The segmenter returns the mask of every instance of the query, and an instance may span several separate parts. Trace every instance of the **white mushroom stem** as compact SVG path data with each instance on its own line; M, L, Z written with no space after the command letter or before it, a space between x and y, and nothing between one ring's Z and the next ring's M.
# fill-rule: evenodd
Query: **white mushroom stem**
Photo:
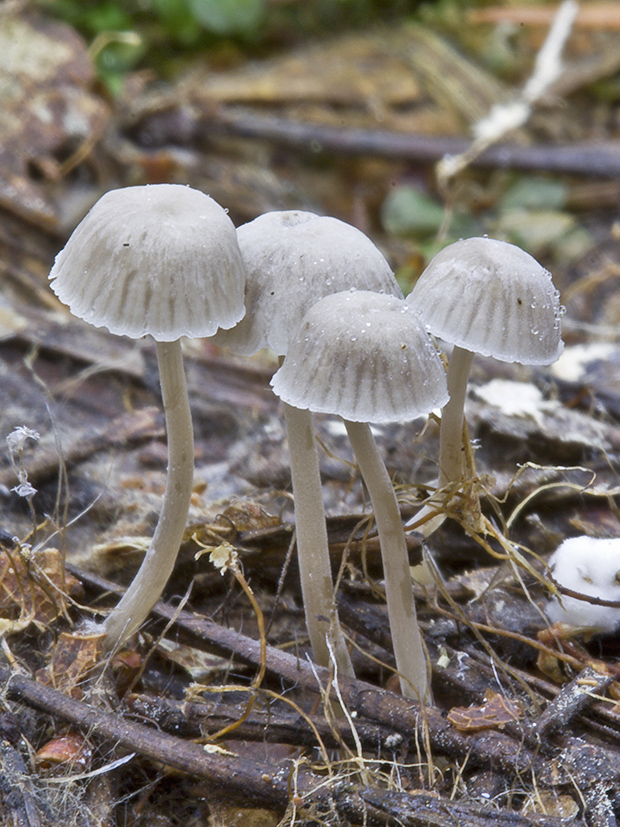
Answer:
M336 612L320 473L311 412L283 403L288 438L295 513L296 538L303 602L308 632L315 659L320 666L328 667L330 663L330 652L325 638L329 636L339 675L354 677L353 668Z
M451 482L457 481L463 476L464 467L463 424L465 399L469 375L474 353L461 347L455 346L450 359L447 377L448 390L450 398L447 404L442 409L440 432L439 472L439 489Z
M192 491L194 462L193 433L180 341L156 343L156 348L166 423L168 447L168 470L163 505L152 540L139 570L120 602L107 618L103 627L107 635L106 643L109 649L116 647L138 630L161 595L172 572L184 534Z
M376 521L382 555L388 612L396 665L399 673L402 694L425 703L430 701L430 689L425 651L417 621L406 541L394 488L378 450L369 425L345 420L345 424L352 447L370 497Z
M458 346L454 346L447 373L447 384L450 397L448 402L442 409L440 431L438 490L453 482L457 482L462 478L464 471L464 455L463 432L464 407L469 375L474 353ZM445 512L439 512L431 503L422 507L405 525L414 526L416 531L426 537L430 536L446 519ZM434 577L424 561L414 572L414 578L417 582L427 585L434 582Z

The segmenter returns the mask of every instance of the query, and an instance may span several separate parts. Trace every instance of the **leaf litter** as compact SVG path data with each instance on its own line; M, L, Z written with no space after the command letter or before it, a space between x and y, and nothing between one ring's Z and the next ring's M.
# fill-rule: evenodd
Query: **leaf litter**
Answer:
M4 249L12 251L0 292L19 320L27 320L2 334L0 380L4 400L1 433L41 434L37 443L22 443L17 465L7 447L1 471L2 516L3 767L15 798L2 797L3 817L27 824L613 824L618 812L618 655L615 637L574 640L549 629L542 608L554 589L544 561L565 536L618 536L617 265L613 218L585 212L571 214L602 244L560 262L555 276L567 307L563 367L535 370L483 361L474 368L466 418L472 440L471 478L458 490L435 493L436 422L397 423L379 428L379 441L397 485L404 520L430 498L451 515L424 545L414 534L408 539L412 566L431 550L444 575L439 585L415 587L434 680L434 705L422 710L395 693L380 566L368 505L345 439L328 417L318 417L333 569L340 570L339 608L359 676L356 681L333 675L310 664L293 551L289 482L281 419L267 384L273 365L268 354L244 363L200 344L189 348L187 369L197 434L196 485L188 530L164 604L158 605L140 640L112 660L100 660L96 635L77 633L79 619L95 617L113 604L118 586L103 577L128 583L143 539L156 521L165 469L152 353L67 320L44 292L52 252L64 220L57 205L74 203L100 186L186 174L192 184L217 189L239 221L253 211L300 204L299 196L379 233L380 181L419 179L436 198L430 175L389 161L348 163L354 185L339 190L338 164L327 158L320 170L290 150L255 165L256 143L240 137L225 152L220 139L207 137L208 80L151 90L137 101L130 129L126 100L115 114L97 96L82 86L78 96L95 95L88 111L112 117L112 129L105 136L90 124L85 169L77 176L40 161L32 181L32 167L15 167L24 180L21 203L4 199ZM214 79L211 101L238 105L231 84L248 90L243 102L330 124L353 106L351 125L376 124L378 116L392 129L421 128L446 134L461 132L467 113L449 106L454 49L444 34L417 29L428 59L417 75L406 34L383 32ZM354 61L337 99L321 86L303 88L304 67L330 55ZM507 190L504 171L465 171L451 197L470 210L483 182L488 192ZM397 267L414 270L428 253L416 238L381 236ZM361 91L358 61L383 61L403 82L391 98L366 73ZM183 148L173 142L179 99L191 128ZM201 545L224 552L231 571L214 570L206 554L196 557ZM460 81L475 84L483 70L468 58ZM528 140L551 134L537 112ZM570 99L555 134L570 134ZM59 145L54 131L40 144L45 152ZM205 146L218 154L219 170L209 164ZM512 406L507 391L529 388ZM498 91L473 120L506 95ZM26 499L10 488L29 483ZM553 244L539 249L554 264ZM299 61L296 90L290 62Z

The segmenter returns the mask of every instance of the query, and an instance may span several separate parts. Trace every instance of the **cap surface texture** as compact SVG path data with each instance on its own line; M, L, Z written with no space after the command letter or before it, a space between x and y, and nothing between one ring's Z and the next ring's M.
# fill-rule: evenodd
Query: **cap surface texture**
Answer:
M352 288L402 296L389 264L374 243L363 233L352 226L337 219L302 211L277 211L267 213L238 228L239 243L247 269L246 300L247 315L233 330L219 332L214 340L218 344L224 344L238 353L249 355L268 345L279 355L286 355L291 340L306 310L323 296Z
M446 403L448 398L445 371L436 349L415 313L405 301L389 295L365 291L346 291L324 297L308 310L285 359L272 380L273 391L287 403L302 409L339 415L351 421L373 422L411 419Z
M433 258L416 283L407 300L420 314L428 330L436 336L459 347L504 361L526 364L549 364L558 358L563 348L561 337L561 309L558 292L552 282L551 274L530 255L516 246L502 241L486 238L470 238L450 244Z
M243 316L245 273L234 226L223 208L203 192L178 184L157 184L112 190L102 196L74 231L63 250L58 254L50 274L51 287L61 301L68 305L73 314L97 327L106 326L111 332L136 338L149 334L159 341L174 341L182 337L204 337L212 335L219 327L231 327Z

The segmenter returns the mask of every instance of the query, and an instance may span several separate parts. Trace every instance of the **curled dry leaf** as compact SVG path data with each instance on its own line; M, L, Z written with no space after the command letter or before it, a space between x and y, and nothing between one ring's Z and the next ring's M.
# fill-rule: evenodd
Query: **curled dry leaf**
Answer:
M71 697L78 699L82 697L81 684L95 667L101 663L105 649L105 635L100 633L94 634L61 633L52 652L49 665L37 673L37 681L63 691L67 690Z
M535 794L529 795L521 811L523 815L529 814L533 816L540 814L557 818L564 819L568 821L576 818L579 811L579 807L574 799L569 795L565 794L561 794L555 791L545 791L537 790Z
M564 669L568 664L572 670L580 671L589 666L601 674L611 674L620 677L620 667L607 660L601 660L591 655L585 646L581 644L579 638L589 639L588 630L575 628L559 622L550 627L537 632L537 639L549 649L538 652L537 667L543 674L556 683L563 684L566 678ZM554 655L553 650L557 650L558 656Z
M137 679L143 666L143 662L140 653L129 649L124 649L114 654L111 665L115 680L117 690L119 697L123 697L128 690Z
M522 716L523 711L519 702L506 698L499 694L488 691L485 701L481 706L461 707L453 707L448 714L448 720L459 730L465 732L474 732L486 729L502 728L505 724L517 721Z
M210 547L225 542L235 543L242 532L259 532L266 529L277 528L283 524L280 518L267 512L261 505L250 500L234 500L221 513L217 514L212 523L202 523L191 526L186 530L186 540L192 539L202 547Z
M43 770L49 770L58 767L69 768L71 772L76 773L85 772L89 770L92 758L92 749L86 738L79 732L70 732L52 739L37 751L35 758L38 769Z
M25 629L32 622L44 628L65 611L67 596L78 596L81 592L81 586L77 580L63 571L60 550L52 548L34 552L25 553L19 549L10 550L0 545L0 633L7 634Z
M164 639L158 643L158 654L187 672L194 681L200 681L204 683L213 681L217 675L225 674L230 668L230 659L213 654L188 645Z
M245 531L252 531L277 526L281 524L281 520L277 516L270 514L260 505L249 500L238 500L231 503L216 519L216 523L231 523L238 532Z

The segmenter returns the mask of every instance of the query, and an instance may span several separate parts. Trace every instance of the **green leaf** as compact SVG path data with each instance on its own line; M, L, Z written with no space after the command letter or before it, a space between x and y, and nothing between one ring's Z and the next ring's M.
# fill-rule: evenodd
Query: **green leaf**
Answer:
M151 0L152 7L158 17L164 25L167 33L180 43L190 45L194 43L201 34L202 28L189 6L187 0Z
M390 234L397 236L405 236L422 237L436 233L441 225L444 217L444 209L439 203L415 187L408 185L401 185L392 191L385 200L381 209L381 216L383 225Z
M506 191L499 205L500 210L530 209L559 210L564 209L567 198L567 185L560 181L534 176L520 176Z
M223 36L238 34L254 34L262 21L264 12L264 0L187 0L190 10L194 16L204 27L210 31Z

